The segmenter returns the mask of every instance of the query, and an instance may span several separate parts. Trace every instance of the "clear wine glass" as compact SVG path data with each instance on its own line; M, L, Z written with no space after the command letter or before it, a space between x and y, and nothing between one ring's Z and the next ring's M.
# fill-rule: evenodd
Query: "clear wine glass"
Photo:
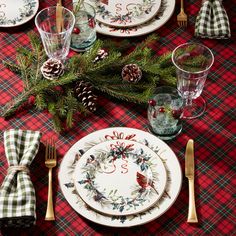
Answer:
M75 17L73 13L67 8L61 7L61 19L62 20L58 21L58 12L57 7L54 6L43 9L36 15L35 19L35 23L38 30L40 34L44 47L45 51L49 58L54 58L60 60L64 60L67 56L69 52L72 31L74 27L75 21Z
M185 43L175 48L172 54L172 61L176 68L177 78L177 88L181 95L184 100L185 104L183 115L183 118L190 119L196 118L202 115L206 108L206 103L204 99L200 96L202 92L208 73L210 69L214 62L214 58L213 54L209 48L201 44L197 43Z

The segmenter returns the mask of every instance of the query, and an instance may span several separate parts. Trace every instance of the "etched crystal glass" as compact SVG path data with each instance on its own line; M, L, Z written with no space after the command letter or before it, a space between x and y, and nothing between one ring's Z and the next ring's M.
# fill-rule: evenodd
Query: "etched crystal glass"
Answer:
M173 51L172 56L172 61L176 68L177 78L177 88L185 102L185 106L183 116L183 118L192 119L201 116L204 112L206 108L206 103L204 99L200 96L203 90L204 85L210 69L214 62L214 58L213 54L209 48L201 44L197 43L187 43L179 46Z
M43 44L45 51L49 58L55 58L61 60L65 60L69 52L71 39L71 34L74 27L75 19L74 15L68 8L61 7L61 16L58 22L58 13L56 7L49 7L42 10L36 15L35 22L37 28L40 34Z

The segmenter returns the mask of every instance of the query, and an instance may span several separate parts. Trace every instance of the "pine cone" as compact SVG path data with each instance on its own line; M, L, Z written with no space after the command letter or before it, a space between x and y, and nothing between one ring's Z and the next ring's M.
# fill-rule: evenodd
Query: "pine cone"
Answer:
M122 75L122 79L125 81L129 82L136 83L140 80L142 76L142 72L138 65L136 64L128 64L123 67L121 75Z
M41 72L44 77L45 78L51 80L55 79L62 75L64 72L64 66L60 60L52 58L51 58L44 62L41 68Z
M97 97L93 92L93 88L90 82L81 81L76 85L75 89L75 93L77 98L88 110L92 112L96 111L97 101Z
M108 52L107 51L103 49L99 49L97 54L94 60L93 61L94 63L98 63L96 62L101 61L108 56Z

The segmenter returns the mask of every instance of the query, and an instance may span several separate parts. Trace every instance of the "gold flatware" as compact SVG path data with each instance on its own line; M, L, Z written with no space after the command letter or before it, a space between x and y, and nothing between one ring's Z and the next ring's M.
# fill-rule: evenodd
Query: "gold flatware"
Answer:
M45 164L48 169L49 167L48 178L48 195L47 208L46 213L45 220L50 221L55 220L53 205L53 201L52 186L52 168L54 168L56 166L57 162L56 151L55 142L53 139L49 139L46 143L45 160Z
M187 16L184 11L184 5L183 0L181 0L181 7L180 12L177 16L177 21L179 26L181 26L186 27L187 25Z
M189 187L189 205L187 222L192 223L197 223L198 221L196 211L195 201L194 184L194 141L191 139L190 139L187 144L186 148L185 157L185 175L188 179Z
M58 33L62 32L63 28L63 24L62 9L62 4L61 0L59 0L56 6L56 25L57 31Z

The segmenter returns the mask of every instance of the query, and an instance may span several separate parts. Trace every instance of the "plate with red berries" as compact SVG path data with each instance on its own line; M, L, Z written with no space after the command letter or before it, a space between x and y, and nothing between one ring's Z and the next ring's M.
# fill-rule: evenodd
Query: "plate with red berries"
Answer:
M166 170L162 161L157 154L145 145L129 140L109 140L96 145L87 151L78 161L74 171L74 182L76 190L83 200L92 208L101 213L116 216L136 214L145 211L158 201L164 192L166 184L167 178Z
M156 219L165 213L175 202L179 194L182 183L182 171L178 160L175 154L167 144L149 132L137 129L124 127L114 127L98 130L88 135L79 140L68 150L61 163L59 173L59 181L61 190L67 201L76 212L89 220L98 224L113 227L130 227L144 224ZM89 158L88 162L93 161L93 157L88 156L86 153L93 155L88 150L100 144L111 140L113 145L117 142L131 143L136 142L135 146L140 147L143 145L152 150L158 157L164 165L166 171L167 179L164 192L162 195L154 204L138 213L123 215L115 215L105 214L96 210L87 204L81 197L76 188L75 180L82 181L84 180L75 178L75 173L79 161L85 154ZM149 185L153 182L147 180L148 175L144 172L137 171L142 175L136 173L133 183L137 183L142 185L146 185L153 194L155 190ZM97 194L95 198L98 199L102 196ZM104 149L104 144L102 144L102 149ZM96 190L100 190L99 186ZM107 192L104 196L107 197Z
M95 6L96 12L96 19L100 22L107 25L114 27L133 27L144 23L153 18L156 14L159 9L161 4L161 0L128 0L124 1L120 0L90 0L89 2Z

